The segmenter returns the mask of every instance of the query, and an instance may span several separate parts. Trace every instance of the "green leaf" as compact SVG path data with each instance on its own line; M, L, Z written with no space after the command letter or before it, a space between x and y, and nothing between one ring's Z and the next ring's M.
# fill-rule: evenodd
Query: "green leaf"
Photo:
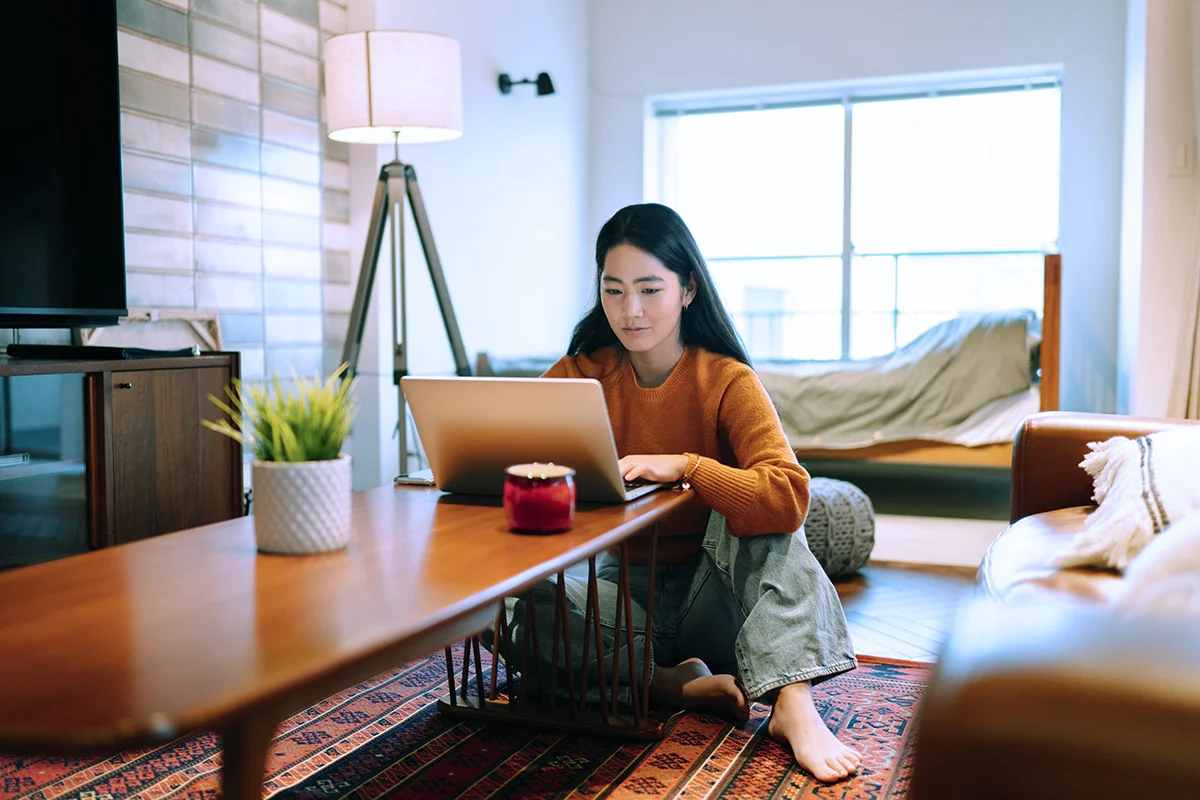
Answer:
M324 380L299 376L292 370L292 384L285 390L278 376L270 382L248 385L236 379L225 390L229 404L210 394L209 400L229 418L215 422L204 420L205 426L252 448L257 459L265 461L302 461L331 460L337 458L348 435L357 410L354 398L355 379L346 379L347 365L343 364Z

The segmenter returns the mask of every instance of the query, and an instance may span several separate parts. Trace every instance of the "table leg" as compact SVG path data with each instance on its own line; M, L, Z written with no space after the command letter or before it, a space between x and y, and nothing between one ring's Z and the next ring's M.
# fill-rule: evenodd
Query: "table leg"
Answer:
M628 665L632 706L635 726L641 726L642 716L637 668L635 654L632 609L633 603L631 595L627 542L621 542L621 573L619 588L624 601L627 643ZM649 631L652 624L647 619L644 625L646 638L645 650L648 654L652 649L652 640ZM652 571L647 594L652 596L654 578Z
M497 695L498 652L505 647L506 675L512 649L503 602L495 623L491 683L491 690L485 697L482 679L477 675L478 692L470 697L466 662L461 692L449 649L447 653L448 695L437 703L442 714L479 721L526 725L578 733L641 740L661 739L666 733L664 724L649 716L650 649L647 645L640 669L635 655L628 547L621 545L618 582L611 684L607 679L605 659L597 656L596 663L600 701L595 707L586 704L587 670L580 674L577 700L574 670L567 669L567 703L558 702L553 677L550 692L544 696L539 645L536 638L532 592L527 593L523 662L529 665L531 645L536 663L531 669L537 674L538 699L535 704L524 689L530 682L508 674L508 696ZM589 574L582 628L583 663L587 665L591 644L602 654L602 642L595 558L588 558ZM563 644L567 664L573 664L571 640L563 573L559 573L556 591L551 666L557 673L559 638ZM632 707L627 712L617 704L617 678L623 654L629 670ZM652 641L655 582L651 579L648 589L645 629L646 642ZM651 531L650 575L654 575L657 562L658 526ZM478 640L476 636L464 643L464 657L468 659L474 649L478 668Z
M267 755L277 727L276 721L263 717L251 717L222 732L223 749L222 796L225 800L261 800L265 776Z
M658 527L656 523L651 532L651 550L649 564L649 581L645 622L645 639L648 644L653 642L653 622L658 542ZM641 698L642 704L641 717L648 717L650 704L651 660L651 647L647 646L644 651L644 659L641 677Z

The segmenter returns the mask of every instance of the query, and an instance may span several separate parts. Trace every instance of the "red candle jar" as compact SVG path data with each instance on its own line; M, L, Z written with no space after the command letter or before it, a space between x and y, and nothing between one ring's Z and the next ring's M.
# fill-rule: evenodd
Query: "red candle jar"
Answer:
M576 505L575 472L572 468L560 465L533 463L513 465L507 468L503 499L507 522L511 531L527 533L548 533L568 530L572 525Z

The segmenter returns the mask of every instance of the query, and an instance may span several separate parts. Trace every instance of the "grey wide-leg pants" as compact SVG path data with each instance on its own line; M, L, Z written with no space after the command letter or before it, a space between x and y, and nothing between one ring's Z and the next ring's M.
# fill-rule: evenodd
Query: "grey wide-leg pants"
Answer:
M728 533L725 518L713 512L706 532L701 560L694 564L660 564L655 571L651 665L672 666L692 656L702 659L714 673L731 673L739 678L749 698L769 700L772 690L798 681L818 682L857 666L842 607L833 586L807 546L803 531L738 538ZM556 578L534 587L534 613L540 665L530 664L522 671L527 615L525 596L507 600L512 663L527 681L536 682L539 672L548 684L552 665L551 644L555 639ZM586 578L567 573L564 578L574 675L567 677L564 649L560 640L556 685L560 694L571 679L578 691L580 676L586 668L589 701L599 701L594 628L584 628L588 586ZM618 609L618 560L605 553L597 557L597 589L606 684L612 681L615 615ZM630 564L635 676L640 679L646 644L645 623L650 567ZM618 662L619 700L631 702L625 609L621 609L620 652ZM584 636L589 637L586 665L584 661ZM483 635L489 646L493 633Z

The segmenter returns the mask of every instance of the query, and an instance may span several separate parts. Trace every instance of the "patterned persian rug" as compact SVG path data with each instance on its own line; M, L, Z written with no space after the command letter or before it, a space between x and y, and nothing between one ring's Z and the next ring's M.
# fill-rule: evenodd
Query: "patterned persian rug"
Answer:
M280 728L269 760L264 798L522 798L680 798L794 798L895 799L906 797L912 765L913 722L930 666L862 657L859 669L821 684L815 690L819 709L830 728L864 755L863 768L847 781L824 787L794 765L791 754L765 735L769 709L756 703L750 720L740 728L707 714L691 712L672 717L666 739L650 743L623 742L508 726L467 723L442 718L434 704L446 691L444 654L438 653L359 684L287 720ZM192 735L163 746L96 758L28 757L0 756L0 800L109 800L115 798L202 800L219 797L220 740L213 734Z

